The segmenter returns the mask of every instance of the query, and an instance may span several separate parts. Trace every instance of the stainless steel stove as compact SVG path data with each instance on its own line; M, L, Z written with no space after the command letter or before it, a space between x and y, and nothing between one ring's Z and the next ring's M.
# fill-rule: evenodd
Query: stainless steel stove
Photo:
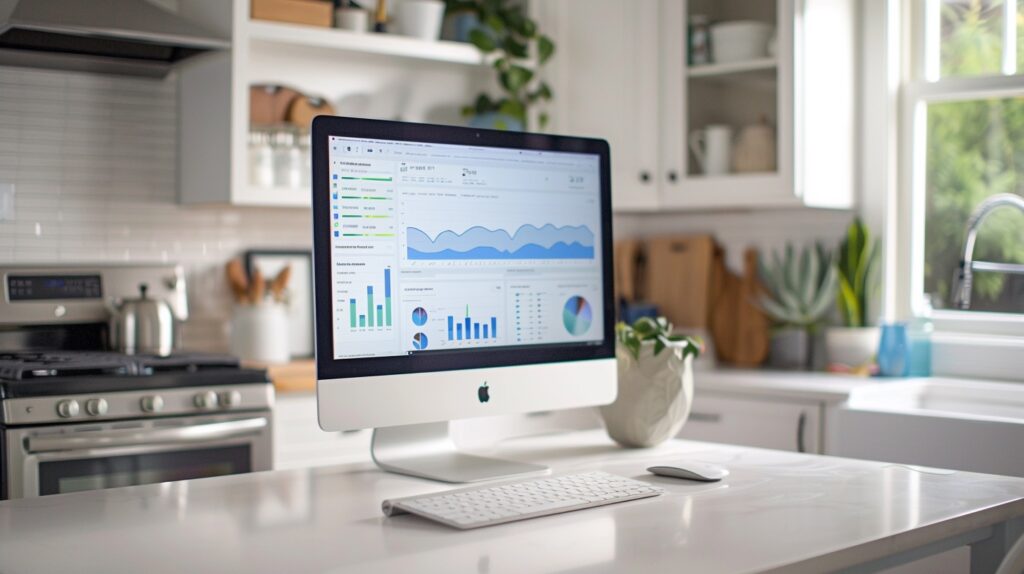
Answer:
M271 469L273 389L264 371L244 368L231 356L177 351L168 356L130 355L109 351L108 308L120 298L134 295L140 282L163 286L178 321L187 317L181 268L170 266L18 267L0 268L4 296L0 301L0 500ZM49 286L40 296L21 296L35 278ZM62 283L73 286L80 277L89 277L88 289L59 289Z

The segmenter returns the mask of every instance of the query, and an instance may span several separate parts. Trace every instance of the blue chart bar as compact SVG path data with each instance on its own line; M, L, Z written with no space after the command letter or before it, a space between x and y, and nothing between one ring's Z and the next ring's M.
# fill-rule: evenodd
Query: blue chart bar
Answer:
M473 338L476 339L480 339L480 324L478 323L474 323L474 331L473 329L474 334Z
M373 286L367 286L367 316L370 326L373 326L374 322L374 313L373 290Z
M491 337L497 338L497 330L496 317L491 317L490 324L490 331ZM485 331L485 338L486 336L486 329Z
M448 316L448 340L453 340L454 322L454 316Z
M483 338L486 339L488 338L488 325L484 324L486 325L483 325Z
M460 323L457 326L457 340L462 340L463 338L463 325L464 324Z
M467 316L464 321L464 331L466 339L471 339L472 337L471 324L471 320L469 316Z
M359 318L359 326L361 327L365 327L366 325L366 316L360 313Z

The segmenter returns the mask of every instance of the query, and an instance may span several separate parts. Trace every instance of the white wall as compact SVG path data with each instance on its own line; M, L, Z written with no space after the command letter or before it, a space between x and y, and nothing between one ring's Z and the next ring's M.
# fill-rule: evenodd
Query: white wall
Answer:
M223 324L231 301L221 279L224 262L250 247L309 248L311 232L308 210L296 209L183 208L177 204L177 87L173 76L163 81L0 67L0 182L16 184L14 221L0 221L0 263L109 261L126 262L176 261L187 267L192 318L184 328L185 345L209 349L224 348Z
M851 212L838 210L793 209L779 210L764 209L755 211L737 212L689 213L667 213L636 215L617 215L614 222L616 237L641 237L671 233L696 234L713 234L726 251L727 263L734 271L742 271L742 253L749 247L756 247L764 253L783 249L788 241L798 246L810 245L817 241L822 241L832 248L837 245L852 217Z

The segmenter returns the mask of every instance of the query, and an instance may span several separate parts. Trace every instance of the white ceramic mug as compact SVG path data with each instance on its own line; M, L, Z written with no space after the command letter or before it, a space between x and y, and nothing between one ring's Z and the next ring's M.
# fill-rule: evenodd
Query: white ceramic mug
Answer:
M728 173L731 163L732 135L732 128L727 125L709 125L703 130L697 130L691 133L689 139L689 145L701 168L701 172L707 175L719 175Z
M335 10L335 27L341 29L359 33L363 33L367 31L369 26L369 13L365 10L360 8L346 7L342 7Z
M445 11L445 2L441 0L405 0L398 6L398 28L401 34L426 40L439 40Z
M255 305L236 305L231 320L230 350L233 354L243 360L264 363L287 363L290 358L289 320L287 307L281 303L266 302Z

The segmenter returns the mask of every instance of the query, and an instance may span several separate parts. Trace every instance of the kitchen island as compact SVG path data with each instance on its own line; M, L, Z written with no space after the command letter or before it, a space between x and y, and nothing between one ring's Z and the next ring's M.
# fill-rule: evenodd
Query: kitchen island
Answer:
M269 472L0 502L0 572L277 572L542 572L547 571L644 572L821 572L858 567L870 571L963 545L972 545L972 571L991 573L1024 527L1024 479L967 473L688 441L672 441L655 449L625 450L614 446L602 431L586 431L507 440L487 454L550 464L557 474L597 469L650 482L667 490L663 496L471 531L457 531L410 515L386 518L380 512L381 499L447 490L449 485L379 472L368 460L341 466ZM651 476L643 470L651 464L676 460L702 461L726 466L732 474L720 483L698 483Z

